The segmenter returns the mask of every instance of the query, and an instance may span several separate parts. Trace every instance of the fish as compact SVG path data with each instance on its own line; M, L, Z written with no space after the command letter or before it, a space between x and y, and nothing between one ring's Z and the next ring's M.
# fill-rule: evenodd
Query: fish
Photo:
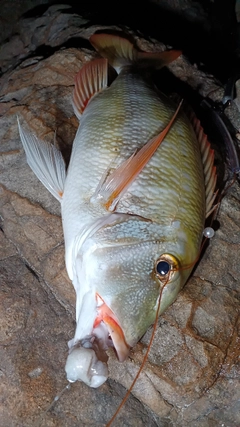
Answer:
M199 256L206 217L212 212L215 197L216 171L214 164L214 154L199 122L196 118L189 119L182 106L178 106L155 87L151 78L153 70L160 69L178 58L182 52L173 50L153 53L140 51L125 36L99 33L91 36L90 41L100 57L84 64L76 76L73 97L73 109L80 123L73 144L70 161L67 171L62 154L56 146L23 129L18 118L20 138L25 151L28 164L42 183L60 203L64 236L66 269L76 291L76 328L74 337L68 342L69 350L65 368L68 382L82 381L93 388L101 386L108 377L108 348L113 347L120 362L126 359L130 351L154 322L174 301L188 279ZM110 68L114 68L117 76L109 86L108 77Z

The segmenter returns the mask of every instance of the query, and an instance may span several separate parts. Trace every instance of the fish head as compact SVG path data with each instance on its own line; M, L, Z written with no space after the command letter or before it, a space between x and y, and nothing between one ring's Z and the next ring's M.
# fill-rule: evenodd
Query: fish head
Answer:
M116 219L101 227L90 237L86 239L81 248L81 268L82 281L93 290L96 299L94 327L105 324L120 360L124 360L128 353L129 348L135 345L154 321L157 314L159 298L160 304L158 315L164 312L169 305L173 303L191 272L199 249L191 240L191 236L184 229L180 221L171 221L168 225L156 223L137 216L125 215L112 214L111 218Z
M156 223L141 217L125 214L110 214L109 216L94 223L86 232L84 237L80 235L75 247L74 279L73 283L77 294L76 317L77 324L75 336L70 345L70 351L65 368L68 380L73 381L80 380L93 387L97 387L105 381L108 376L105 351L111 346L115 348L119 360L123 361L127 358L130 348L134 346L154 322L157 316L164 312L169 305L173 303L190 274L197 258L201 241L200 235L198 244L181 222L176 220L168 223Z

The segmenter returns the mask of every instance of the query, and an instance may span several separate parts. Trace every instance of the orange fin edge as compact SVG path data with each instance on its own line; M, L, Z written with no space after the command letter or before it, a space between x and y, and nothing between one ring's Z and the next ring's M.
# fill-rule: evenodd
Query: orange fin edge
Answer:
M82 114L89 102L92 97L103 90L107 87L108 75L108 63L106 58L100 58L89 62L84 65L77 74L75 78L75 87L73 93L73 97L72 101L75 114L80 119Z

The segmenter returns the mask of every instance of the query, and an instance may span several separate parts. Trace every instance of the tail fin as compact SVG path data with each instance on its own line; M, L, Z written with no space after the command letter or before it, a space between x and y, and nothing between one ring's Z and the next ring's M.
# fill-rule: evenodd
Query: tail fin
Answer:
M114 35L106 34L95 34L90 37L90 42L99 53L103 57L108 59L109 63L113 66L118 73L124 67L135 63L142 68L152 68L159 69L167 65L176 59L181 55L181 51L175 50L153 53L140 52L134 48L133 44L126 39L122 37Z

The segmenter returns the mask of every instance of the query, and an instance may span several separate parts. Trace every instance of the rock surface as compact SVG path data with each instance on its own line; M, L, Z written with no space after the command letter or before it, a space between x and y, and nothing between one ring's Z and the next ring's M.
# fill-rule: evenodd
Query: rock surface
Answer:
M1 62L4 73L1 79L0 128L0 214L1 218L0 249L1 306L0 313L0 365L2 405L0 409L0 426L75 426L79 425L104 426L111 417L130 385L145 354L151 331L147 332L141 341L131 352L129 359L123 364L118 363L113 352L109 352L110 380L98 389L93 390L80 383L75 384L44 414L52 401L66 386L64 367L67 354L67 341L73 336L75 295L65 270L64 248L59 205L36 178L28 166L19 139L16 120L17 114L22 124L42 138L53 141L56 130L58 144L66 160L69 160L71 146L78 124L71 107L71 96L75 75L83 63L95 55L86 41L100 26L89 26L85 20L66 12L64 7L55 5L46 11L45 18L26 18L19 23L20 34L8 40L15 56L9 55L9 43L2 51ZM239 297L240 191L236 182L222 202L218 217L219 227L190 279L176 301L161 318L144 372L136 383L132 395L115 422L115 426L192 426L196 427L221 426L231 427L240 425L240 394ZM222 89L212 76L204 74L181 57L170 69L176 76L204 96L214 90L214 100L222 97ZM145 50L162 50L163 46L153 40L146 40L135 35L138 45ZM237 134L239 127L237 104L228 109ZM73 35L79 36L80 47L61 47ZM52 48L39 54L38 47L46 44ZM35 37L30 37L30 27Z

